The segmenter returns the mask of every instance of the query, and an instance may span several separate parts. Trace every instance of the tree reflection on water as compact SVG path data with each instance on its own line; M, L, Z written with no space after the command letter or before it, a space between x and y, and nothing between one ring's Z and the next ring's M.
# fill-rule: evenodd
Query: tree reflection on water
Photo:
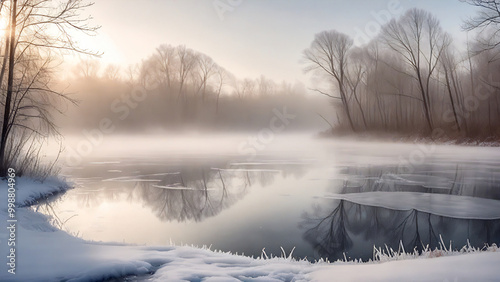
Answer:
M427 246L434 248L439 247L441 235L448 247L450 240L453 247L459 249L469 241L472 246L481 248L486 244L500 244L500 220L468 219L441 216L416 209L404 210L394 210L382 207L362 205L344 200L335 200L331 199L312 207L311 211L304 213L299 227L305 230L303 238L311 244L317 256L334 260L350 258L372 259L373 246L382 247L386 246L397 250L401 241L406 251L421 250ZM499 183L495 169L474 171L467 166L457 165L453 168L437 169L431 166L422 166L417 168L417 172L411 175L398 174L396 167L346 167L341 171L347 176L340 185L336 181L328 190L343 194L382 191L386 192L409 191L431 194L448 194L499 199L498 189Z

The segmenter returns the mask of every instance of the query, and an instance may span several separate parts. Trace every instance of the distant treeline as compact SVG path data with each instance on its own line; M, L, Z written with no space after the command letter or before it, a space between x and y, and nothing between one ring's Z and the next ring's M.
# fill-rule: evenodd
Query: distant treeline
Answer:
M284 82L277 83L262 76L256 79L238 79L228 71L220 66L207 55L182 46L173 46L166 44L158 47L152 55L136 65L124 70L112 65L101 67L97 60L83 60L74 69L71 78L64 82L70 84L69 91L77 94L73 97L80 101L79 106L70 110L61 122L66 129L79 129L96 127L103 118L110 118L117 130L174 130L188 128L212 130L258 130L269 126L273 116L284 111L296 117L287 126L286 130L320 130L330 127L325 120L332 119L333 115L328 99L307 94L305 86L299 83L292 84Z
M126 70L110 65L103 67L95 60L83 60L74 70L69 91L79 93L75 97L81 103L62 122L74 129L97 127L103 118L111 118L117 130L173 130L187 128L214 130L256 130L268 127L277 111L284 111L297 117L287 126L287 130L308 129L317 131L332 128L334 132L368 132L455 138L481 139L500 136L500 95L499 29L493 24L484 26L473 40L469 40L462 47L454 45L451 35L442 29L438 19L428 12L420 9L413 9L380 27L380 33L365 45L355 46L352 37L334 30L317 33L309 48L304 51L305 71L316 75L314 91L320 95L309 95L303 84L277 83L262 76L256 79L239 79L218 64L207 55L183 46L162 45L155 49L152 55ZM482 20L464 22L464 28L471 31L481 26ZM493 9L500 4L493 3Z
M333 30L320 32L316 35L310 47L304 51L306 66L305 71L312 72L320 78L323 83L315 91L331 98L335 103L339 116L338 130L384 132L455 138L483 138L500 135L500 67L498 41L498 30L491 26L485 26L478 35L477 39L460 48L453 45L451 36L442 29L438 20L429 12L418 9L411 9L399 18L390 21L380 28L380 33L367 44L360 47L354 46L353 41L348 35ZM470 30L475 28L473 20L463 25Z

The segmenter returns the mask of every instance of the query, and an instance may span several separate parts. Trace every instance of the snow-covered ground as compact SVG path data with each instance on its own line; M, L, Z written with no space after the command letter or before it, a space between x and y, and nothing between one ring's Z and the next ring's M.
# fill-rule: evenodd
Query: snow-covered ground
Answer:
M238 255L213 251L206 248L182 247L151 247L104 243L88 242L72 236L51 226L48 218L27 207L17 207L16 212L16 233L15 274L9 273L7 263L9 252L7 244L10 234L7 228L0 228L0 247L3 264L0 268L0 281L99 281L105 279L129 277L136 276L147 281L319 281L500 281L500 274L497 269L500 264L500 252L493 248L486 252L476 252L469 254L463 254L443 252L429 252L422 256L403 255L392 258L386 257L380 261L362 264L341 262L312 264L305 261L294 261L287 258L256 259ZM63 191L69 187L52 178L43 184L19 177L16 181L17 192L16 197L17 205L25 205L33 202L38 198ZM4 222L4 226L9 226L7 206L7 182L3 181L0 185L0 221ZM145 235L150 231L144 230Z

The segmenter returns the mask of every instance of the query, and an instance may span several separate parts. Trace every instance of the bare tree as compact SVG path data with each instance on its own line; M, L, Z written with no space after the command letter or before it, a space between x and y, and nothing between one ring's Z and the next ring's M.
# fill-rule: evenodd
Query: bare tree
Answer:
M381 76L379 64L380 62L380 53L379 42L375 40L375 41L370 44L366 47L366 55L370 62L367 66L368 70L366 86L368 92L372 94L371 96L375 96L377 108L380 117L380 121L383 125L385 130L387 127L386 120L385 118L386 114L383 109L380 92L380 81L379 77Z
M208 56L204 54L199 54L198 57L198 74L200 81L200 87L199 87L202 92L202 101L204 102L206 98L206 91L208 80L216 73L217 69L217 65L213 60L213 59Z
M355 130L354 124L352 119L348 101L348 94L347 90L348 80L347 76L348 56L349 51L353 45L353 40L348 36L334 30L329 31L324 31L315 35L315 38L310 47L304 51L304 57L308 64L304 71L308 72L313 71L327 76L335 85L339 92L340 97L339 97L317 90L321 93L335 99L340 99L350 125L351 129Z
M431 106L430 87L431 79L438 65L439 60L445 49L450 43L450 39L447 33L443 32L437 19L432 15L426 11L414 8L405 13L399 20L392 20L382 28L382 39L385 44L403 59L409 69L398 70L414 78L418 85L421 96L424 112L425 119L429 130L433 130L433 124L431 112Z
M1 160L0 173L4 176L8 168L8 164L5 157L5 152L7 145L7 140L11 129L14 124L10 118L13 88L15 55L16 41L17 15L17 0L13 0L11 3L10 19L10 23L9 27L10 29L8 53L9 59L8 79L7 83L8 83L4 106L4 113L2 125L2 129L0 141L0 162Z
M140 69L138 65L138 64L131 64L127 66L126 73L126 79L130 82L135 82L140 75Z
M71 36L72 32L76 30L87 34L93 33L99 28L88 26L88 19L80 18L81 11L91 5L80 0L66 0L57 3L47 0L12 0L9 12L9 32L4 40L7 44L4 56L8 58L8 62L4 59L0 76L0 83L2 83L4 72L8 71L7 88L3 97L3 108L2 133L0 141L0 172L4 175L8 167L22 162L22 156L18 154L27 142L25 138L32 138L43 137L56 131L51 116L52 111L58 111L55 100L60 99L71 101L66 95L51 89L51 79L55 52L62 54L67 51L96 55L78 46ZM28 147L25 156L26 159L32 150Z
M183 46L178 46L176 50L179 62L178 71L179 86L178 101L183 93L183 89L185 85L187 79L192 73L196 66L198 61L198 57L196 53L192 50Z
M266 96L274 93L276 86L272 80L265 77L266 76L261 75L257 80L258 90L259 95L264 96Z
M120 80L120 67L117 65L113 64L109 64L105 67L103 75L106 79L114 81Z
M216 71L217 82L216 99L216 115L218 114L219 108L219 104L220 96L222 92L222 89L227 82L229 79L230 81L231 75L228 71L223 68L219 66L217 66Z
M101 69L101 65L99 61L94 59L88 58L87 59L83 59L77 64L73 70L74 75L78 77L89 78L97 78L100 70Z
M168 44L163 44L156 49L156 57L159 64L159 69L164 73L164 79L167 89L170 89L172 82L174 74L174 69L177 63L176 51L174 47Z
M347 84L349 91L349 96L354 98L355 101L358 106L364 127L366 129L368 129L368 126L365 115L360 99L360 93L362 89L363 84L366 85L366 81L367 69L366 64L363 60L362 50L356 48L356 52L352 52L350 57L353 57L352 63L348 67Z
M235 79L234 81L236 94L239 99L243 99L247 97L252 97L255 92L256 85L255 83L252 79L246 78L242 80L239 80Z
M445 78L445 85L450 101L454 119L456 126L458 131L461 131L461 128L457 113L460 108L459 104L458 104L460 100L457 98L460 92L458 85L457 70L456 72L457 63L455 57L451 52L450 48L446 48L441 57L441 63Z
M463 1L471 5L479 8L479 10L476 15L476 16L464 21L462 28L467 31L471 31L476 29L483 30L491 29L492 33L488 35L488 38L484 39L484 37L481 41L486 49L490 49L494 48L500 44L500 27L499 29L500 21L500 1L496 0L465 0Z

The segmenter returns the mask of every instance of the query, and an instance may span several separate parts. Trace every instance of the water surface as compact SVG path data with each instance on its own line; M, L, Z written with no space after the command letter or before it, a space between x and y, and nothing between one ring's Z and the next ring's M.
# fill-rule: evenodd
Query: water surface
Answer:
M77 187L56 199L38 204L36 209L53 217L53 223L62 229L88 240L154 245L190 244L259 257L264 249L267 254L281 255L281 246L287 253L294 248L294 257L312 259L326 258L333 260L347 257L367 260L373 257L373 246L386 246L398 249L400 241L406 250L420 250L426 246L437 247L442 240L458 249L468 242L477 247L500 242L500 151L495 148L481 148L325 140L289 136L277 138L255 157L238 153L241 138L235 137L220 146L211 146L206 144L221 144L220 139L174 141L156 137L148 143L147 137L125 144L119 139L111 139L78 166L65 168L64 172Z

